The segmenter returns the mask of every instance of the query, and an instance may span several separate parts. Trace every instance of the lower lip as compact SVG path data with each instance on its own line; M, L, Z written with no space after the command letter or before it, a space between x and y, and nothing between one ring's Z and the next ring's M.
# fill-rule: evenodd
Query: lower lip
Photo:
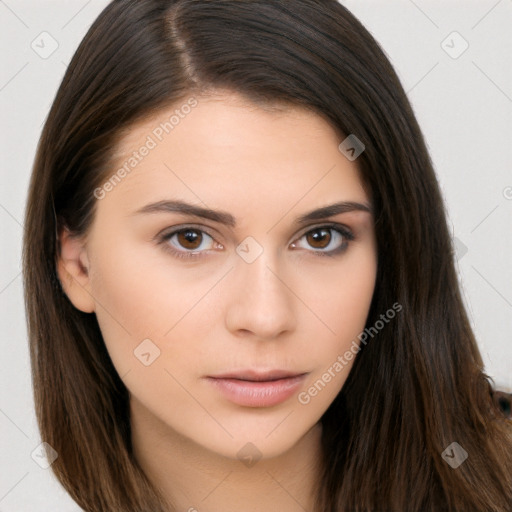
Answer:
M298 376L271 381L247 381L229 378L218 378L208 377L207 380L213 384L228 400L238 405L250 407L270 407L284 402L296 393L302 385L306 374L298 375Z

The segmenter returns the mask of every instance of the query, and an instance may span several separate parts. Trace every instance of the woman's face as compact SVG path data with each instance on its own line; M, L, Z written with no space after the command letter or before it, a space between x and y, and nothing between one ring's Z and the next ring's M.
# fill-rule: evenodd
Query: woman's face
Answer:
M80 256L88 272L81 285L69 288L69 297L77 307L96 314L110 356L131 397L132 415L156 428L158 435L177 434L213 452L234 458L251 449L269 458L290 449L315 425L341 389L354 362L343 355L358 343L357 336L364 328L375 284L377 255L372 213L359 209L321 213L318 209L344 202L371 205L355 166L338 148L343 139L320 117L303 109L269 113L235 95L221 94L176 106L134 127L122 141L109 185L96 190L97 211Z

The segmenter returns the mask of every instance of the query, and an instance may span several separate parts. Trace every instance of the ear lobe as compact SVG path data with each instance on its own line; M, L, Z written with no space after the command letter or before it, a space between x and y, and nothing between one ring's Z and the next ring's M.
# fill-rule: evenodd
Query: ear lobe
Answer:
M86 313L91 313L95 311L95 303L90 291L89 262L83 239L78 237L73 237L69 230L65 227L59 232L60 251L57 262L57 270L62 287L69 299L76 308Z

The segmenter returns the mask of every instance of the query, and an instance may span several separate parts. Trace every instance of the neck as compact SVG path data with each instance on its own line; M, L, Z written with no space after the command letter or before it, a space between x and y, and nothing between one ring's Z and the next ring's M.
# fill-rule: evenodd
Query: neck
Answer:
M238 459L231 459L210 451L178 433L160 421L136 401L131 401L132 444L136 458L150 480L159 487L176 511L191 512L233 512L243 510L258 512L277 510L284 512L314 511L316 484L321 468L321 426L318 422L288 451L278 456L246 465Z

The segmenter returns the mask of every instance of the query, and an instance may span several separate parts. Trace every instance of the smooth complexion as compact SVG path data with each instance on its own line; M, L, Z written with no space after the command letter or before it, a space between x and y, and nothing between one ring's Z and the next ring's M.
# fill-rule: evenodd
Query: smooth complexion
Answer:
M313 510L313 485L319 469L321 417L341 389L352 366L347 366L305 406L296 397L315 383L364 328L375 284L377 256L373 214L363 208L299 223L298 219L317 209L340 202L352 202L371 207L371 199L361 184L356 161L350 162L337 148L344 137L319 115L292 107L275 112L256 106L236 94L218 91L216 95L198 98L198 105L112 190L97 202L94 221L86 237L74 239L63 229L58 270L67 295L79 310L96 314L111 359L130 393L132 438L135 454L144 470L181 511L215 512ZM115 172L177 106L134 126L121 142L111 173ZM164 201L178 201L225 213L209 219L162 207ZM159 349L160 355L147 367L134 353L144 339L153 360ZM246 256L260 254L249 264Z

